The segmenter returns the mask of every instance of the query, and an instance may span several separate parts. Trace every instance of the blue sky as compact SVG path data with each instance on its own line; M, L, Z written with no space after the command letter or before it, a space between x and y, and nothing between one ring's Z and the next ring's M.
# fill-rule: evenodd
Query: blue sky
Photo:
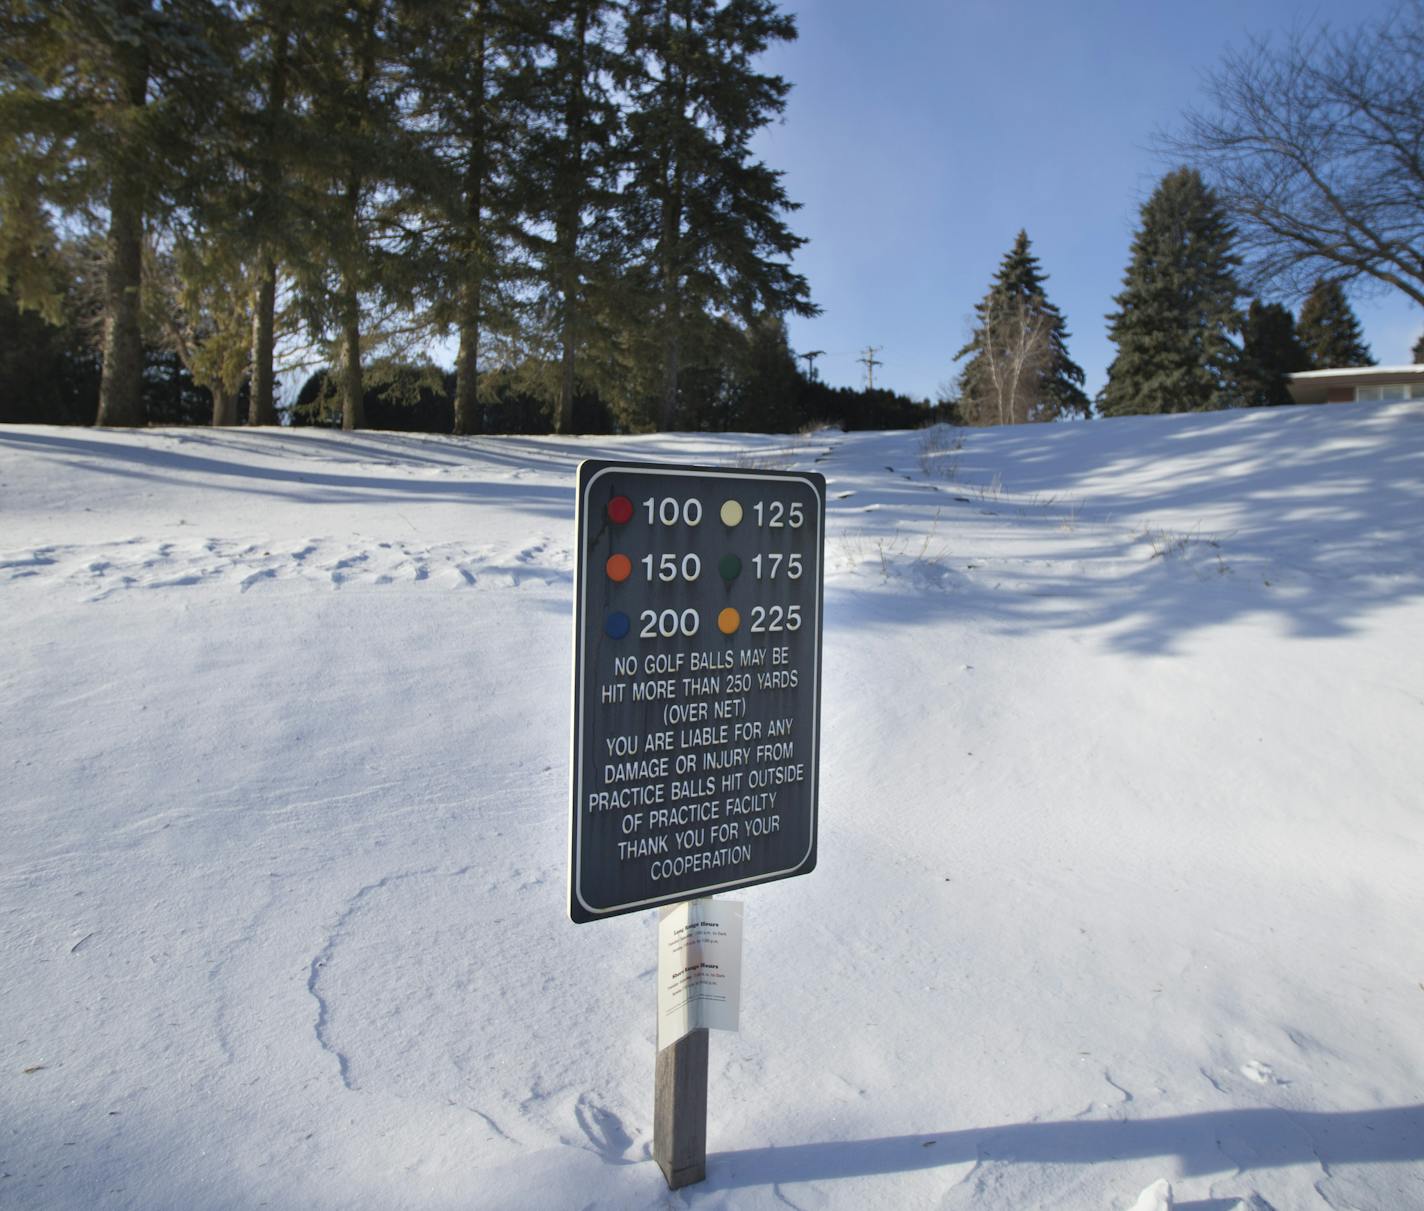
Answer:
M766 54L760 66L785 76L794 86L783 122L760 135L757 153L784 174L789 196L803 206L789 218L794 231L810 240L795 258L824 314L789 322L793 350L826 350L816 366L831 384L862 385L865 371L856 359L867 345L880 346L876 382L924 398L951 380L972 312L1019 228L1025 228L1048 278L1048 295L1069 321L1069 352L1085 371L1090 396L1100 390L1113 354L1104 319L1119 289L1140 207L1170 163L1152 149L1153 132L1176 124L1183 109L1202 100L1201 80L1231 46L1317 18L1348 25L1389 10L1381 0L1326 4L1205 0L1056 3L967 0L801 0L782 6L797 16L799 39ZM1378 361L1402 363L1424 325L1424 312L1400 294L1351 298Z

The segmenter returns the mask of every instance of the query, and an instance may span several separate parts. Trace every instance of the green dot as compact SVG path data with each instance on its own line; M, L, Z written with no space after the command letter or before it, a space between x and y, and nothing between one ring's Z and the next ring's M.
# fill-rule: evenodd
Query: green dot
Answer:
M719 563L719 571L722 578L729 581L738 577L742 569L742 560L735 554L727 554L722 557Z

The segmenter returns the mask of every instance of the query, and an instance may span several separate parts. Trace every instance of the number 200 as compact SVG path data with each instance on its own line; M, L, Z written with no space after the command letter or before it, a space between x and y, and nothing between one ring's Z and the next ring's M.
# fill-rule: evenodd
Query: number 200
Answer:
M661 611L643 610L640 615L641 629L639 633L641 638L671 638L679 634L689 637L696 635L700 625L700 618L697 609L687 609L680 611L672 609L665 609Z

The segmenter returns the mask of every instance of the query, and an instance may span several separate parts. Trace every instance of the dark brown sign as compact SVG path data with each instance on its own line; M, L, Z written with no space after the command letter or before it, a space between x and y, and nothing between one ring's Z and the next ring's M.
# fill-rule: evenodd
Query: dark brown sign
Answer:
M581 923L810 872L816 861L825 484L820 474L586 460L578 472L569 916Z

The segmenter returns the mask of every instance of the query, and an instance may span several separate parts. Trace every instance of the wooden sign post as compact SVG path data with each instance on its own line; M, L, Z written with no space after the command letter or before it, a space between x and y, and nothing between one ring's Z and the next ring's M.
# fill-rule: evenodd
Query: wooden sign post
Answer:
M704 1180L706 1176L706 1123L709 1052L709 1031L704 1027L692 1031L671 1045L658 1051L656 1060L654 1126L654 1156L670 1188L675 1189Z
M589 460L578 470L569 893L569 917L582 924L811 872L816 863L825 486L820 474ZM708 1031L696 1029L658 1054L655 1156L673 1189L705 1177Z

